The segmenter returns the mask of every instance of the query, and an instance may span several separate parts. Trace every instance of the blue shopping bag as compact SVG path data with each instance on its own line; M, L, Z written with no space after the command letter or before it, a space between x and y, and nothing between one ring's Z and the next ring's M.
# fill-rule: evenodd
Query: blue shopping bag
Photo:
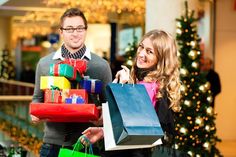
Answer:
M117 145L145 145L152 144L159 139L164 136L163 130L162 129L158 118L149 96L144 85L140 84L123 84L109 83L106 88L106 93L109 109L112 126L115 141Z

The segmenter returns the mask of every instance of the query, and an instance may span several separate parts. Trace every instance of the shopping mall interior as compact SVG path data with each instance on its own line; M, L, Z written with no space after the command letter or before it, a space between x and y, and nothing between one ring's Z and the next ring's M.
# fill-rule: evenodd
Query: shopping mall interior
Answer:
M60 49L63 42L60 32L60 17L67 8L77 7L82 10L88 22L87 34L85 44L90 50L106 60L111 68L113 79L117 71L121 69L121 65L126 65L131 67L139 41L146 32L155 29L161 29L171 34L176 40L178 47L178 55L181 59L180 74L182 84L181 89L182 96L181 101L182 109L179 120L184 117L187 123L181 123L176 120L176 130L179 134L175 137L176 141L173 149L180 150L191 156L215 156L236 157L236 126L233 120L236 113L236 96L233 92L236 87L235 57L236 41L236 0L180 0L176 1L166 0L71 0L43 0L39 1L31 0L0 0L0 124L0 156L38 157L42 143L44 123L33 124L30 115L30 107L35 85L35 73L37 64L40 58ZM210 84L205 75L209 72L201 71L209 58L213 62L212 69L219 74L220 86ZM198 75L204 76L205 84L198 82ZM212 94L214 89L219 90L217 96L200 96ZM185 42L188 47L192 47L191 51L184 49ZM194 128L190 129L188 124L194 124ZM184 33L190 36L180 38ZM194 78L186 79L188 75ZM183 53L187 53L185 59ZM192 63L188 66L188 60ZM153 153L153 157L159 155ZM191 146L187 144L190 140ZM193 92L194 95L188 94ZM188 115L191 111L192 115Z

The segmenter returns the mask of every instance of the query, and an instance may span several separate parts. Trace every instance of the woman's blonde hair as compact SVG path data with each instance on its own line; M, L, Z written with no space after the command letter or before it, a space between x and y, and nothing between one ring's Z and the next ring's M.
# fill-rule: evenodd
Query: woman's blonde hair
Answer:
M145 82L151 82L155 81L159 84L159 88L157 96L157 98L159 98L163 97L163 91L167 91L167 95L170 101L170 105L169 107L174 111L179 111L180 109L179 101L180 99L180 88L179 67L179 60L177 54L177 50L176 43L172 36L168 33L164 31L160 30L152 30L144 35L140 43L145 39L148 38L152 41L154 52L157 58L156 70L150 71L144 79ZM137 79L136 75L136 69L138 68L135 68L137 61L137 57L135 57L133 66L131 72L131 76L132 78L135 82L133 83L136 83Z

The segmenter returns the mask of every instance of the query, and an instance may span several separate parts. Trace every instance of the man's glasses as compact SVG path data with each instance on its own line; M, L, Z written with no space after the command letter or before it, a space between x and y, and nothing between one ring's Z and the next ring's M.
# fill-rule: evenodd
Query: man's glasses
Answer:
M71 33L72 33L76 30L78 32L84 32L86 29L86 27L82 27L72 28L74 27L64 28L62 27L59 29L64 30L66 31L64 32Z

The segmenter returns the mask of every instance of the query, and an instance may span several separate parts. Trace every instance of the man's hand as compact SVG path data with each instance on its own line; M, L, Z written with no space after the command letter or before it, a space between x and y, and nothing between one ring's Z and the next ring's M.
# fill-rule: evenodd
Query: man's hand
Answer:
M32 123L34 123L35 124L40 122L41 120L37 117L33 115L29 115L31 116Z

